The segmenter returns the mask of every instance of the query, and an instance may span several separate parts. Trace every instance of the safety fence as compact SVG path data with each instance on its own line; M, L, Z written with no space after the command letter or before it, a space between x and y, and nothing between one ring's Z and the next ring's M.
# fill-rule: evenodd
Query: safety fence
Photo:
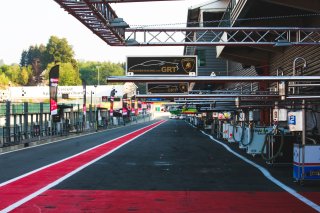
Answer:
M77 104L62 108L60 112L60 121L52 121L49 110L49 104L40 103L36 104L22 103L13 104L9 103L0 103L0 147L5 147L23 144L26 148L32 142L42 140L50 140L57 137L67 136L71 134L77 134L85 132L105 130L116 127L134 124L139 122L143 122L151 120L152 114L143 114L127 116L110 117L106 109L100 110L91 110L85 113L81 112Z

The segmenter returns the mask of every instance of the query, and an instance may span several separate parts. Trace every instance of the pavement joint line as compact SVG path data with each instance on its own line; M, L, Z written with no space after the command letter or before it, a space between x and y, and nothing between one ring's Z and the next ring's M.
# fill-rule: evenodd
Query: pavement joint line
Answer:
M49 167L68 160L96 148L121 138L138 131L151 126L154 125L154 126L140 134L130 139L124 143L116 147L108 152L93 160L83 165L61 177L55 181L54 181L42 188L31 194L30 194L22 199L19 200L7 207L1 210L0 213L3 213L8 212L13 210L34 198L51 188L57 185L68 178L94 163L99 160L109 155L115 151L117 150L141 136L152 130L165 122L167 122L163 120L161 120L157 122L141 128L127 134L108 141L107 142L94 147L69 157L48 165L23 175L8 181L1 184L0 183L0 187L25 177L38 171L40 171Z
M302 195L295 190L286 185L271 175L271 173L265 168L257 164L245 157L239 154L234 151L228 146L220 141L216 139L211 135L208 134L201 130L201 133L207 136L213 141L219 144L225 148L228 151L242 160L256 168L261 171L263 175L272 182L299 200L312 208L318 212L320 212L320 206ZM189 123L188 124L190 125L195 128L197 128L195 126Z

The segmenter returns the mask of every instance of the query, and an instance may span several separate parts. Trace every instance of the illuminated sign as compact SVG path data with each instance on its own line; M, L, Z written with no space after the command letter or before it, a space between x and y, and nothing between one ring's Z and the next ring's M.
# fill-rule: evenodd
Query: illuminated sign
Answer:
M126 76L140 75L147 76L153 75L170 76L197 76L197 56L174 56L170 57L166 56L162 57L158 56L156 57L127 57L127 63Z
M178 94L184 93L188 93L188 90L189 84L185 82L181 83L147 83L147 93L150 94L157 94L180 93Z

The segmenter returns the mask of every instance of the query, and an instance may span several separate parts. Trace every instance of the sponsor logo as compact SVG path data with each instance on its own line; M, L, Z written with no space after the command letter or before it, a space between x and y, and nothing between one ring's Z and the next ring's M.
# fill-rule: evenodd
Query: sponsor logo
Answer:
M182 59L181 62L183 70L187 73L190 73L193 69L195 65L195 59L191 58L184 58L186 59Z

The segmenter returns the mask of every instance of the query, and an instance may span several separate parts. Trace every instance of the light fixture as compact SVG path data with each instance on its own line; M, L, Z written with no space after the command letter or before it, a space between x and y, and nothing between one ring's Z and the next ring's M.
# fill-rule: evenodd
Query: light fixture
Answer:
M126 45L129 46L138 46L139 45L139 41L138 43L135 39L129 39L127 40L126 41Z
M282 82L278 83L279 95L281 96L281 100L285 100L286 96L286 91L287 87L286 86L286 82L284 81L280 81Z
M124 18L115 18L112 20L110 20L110 26L116 28L129 28L129 25L122 19Z
M283 47L292 46L292 43L285 39L280 39L276 41L274 45L274 47Z
M240 106L240 99L241 98L237 97L235 99L235 105L238 109Z

